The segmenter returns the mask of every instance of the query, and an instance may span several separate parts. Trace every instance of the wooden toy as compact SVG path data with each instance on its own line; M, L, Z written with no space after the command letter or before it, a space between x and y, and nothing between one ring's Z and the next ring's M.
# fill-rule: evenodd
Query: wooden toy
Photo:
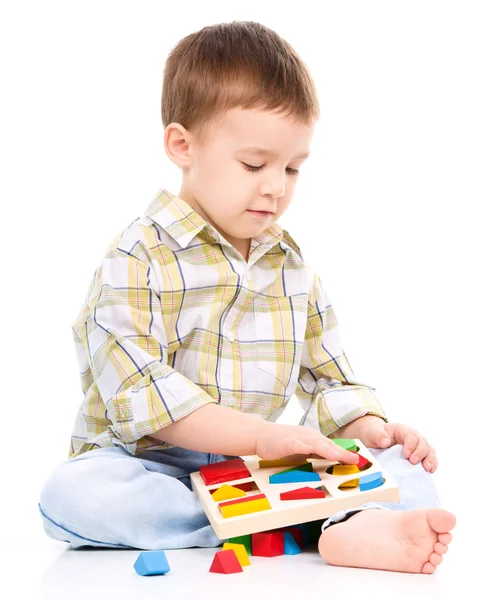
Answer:
M232 543L227 542L223 544L222 550L226 550L231 549L235 552L238 559L242 567L243 566L247 566L251 564L249 558L246 548L244 544Z
M267 532L258 532L252 534L252 555L257 556L271 557L285 554L284 553L284 531L277 531L271 532L265 531Z
M157 575L161 575L171 571L164 551L159 550L157 551L145 551L140 553L134 564L134 568L137 573L142 576Z
M238 497L242 497L246 496L246 492L236 487L224 484L213 493L212 494L212 498L216 501L230 499Z
M226 574L242 572L243 570L239 561L233 549L229 549L216 552L209 571L217 573Z
M247 552L250 556L251 554L251 534L246 534L248 535L244 535L230 538L227 541L228 543L245 545L244 546Z
M290 532L286 531L284 534L284 554L289 555L293 555L301 553L301 549Z
M345 466L335 461L312 458L302 459L298 464L285 458L278 461L265 461L257 456L234 459L200 467L199 471L190 474L191 483L217 536L221 539L232 538L325 519L338 511L357 507L369 501L400 502L399 488L391 477L360 440L332 439L340 445L345 445L358 454L362 470L355 472L356 465L344 465L350 467L344 475L333 474L334 466ZM250 489L245 496L225 501L215 501L210 494L220 488L215 484L224 482L233 487L245 490L244 484L250 484ZM270 477L286 471L285 466L290 466L288 477L295 473L301 478L307 475L318 476L317 481L303 481L303 485L293 482L271 483ZM288 493L305 489L322 490L324 497L288 499Z

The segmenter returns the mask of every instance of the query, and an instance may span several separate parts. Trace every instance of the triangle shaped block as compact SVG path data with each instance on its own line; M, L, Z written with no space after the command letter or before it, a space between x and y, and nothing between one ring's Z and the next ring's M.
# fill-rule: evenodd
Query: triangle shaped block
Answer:
M306 486L307 487L299 488L280 493L280 500L294 500L307 499L324 498L325 494L323 490L318 488L313 488Z
M133 565L135 570L138 574L143 576L156 575L162 575L170 571L170 568L164 551L161 550L157 551L149 551L141 552Z
M284 532L284 554L289 555L293 555L301 553L301 549L290 532Z
M223 574L228 574L242 572L243 570L234 550L229 549L227 550L223 550L216 553L212 562L209 572L213 572Z

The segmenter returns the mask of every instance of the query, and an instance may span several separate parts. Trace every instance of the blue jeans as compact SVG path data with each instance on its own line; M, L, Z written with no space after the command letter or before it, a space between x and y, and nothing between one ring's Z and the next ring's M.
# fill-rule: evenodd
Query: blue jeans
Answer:
M50 538L70 543L72 548L87 546L152 550L197 547L216 547L225 542L217 537L196 495L192 490L189 474L198 470L199 466L235 457L191 451L176 446L157 451L147 451L135 456L120 447L95 449L61 463L52 473L41 490L39 509L45 531ZM397 445L387 449L371 449L372 453L400 487L401 503L371 502L354 509L337 512L323 523L321 531L363 509L374 508L401 510L417 508L432 508L440 506L435 485L431 475L424 470L421 463L413 466L402 454L402 446Z

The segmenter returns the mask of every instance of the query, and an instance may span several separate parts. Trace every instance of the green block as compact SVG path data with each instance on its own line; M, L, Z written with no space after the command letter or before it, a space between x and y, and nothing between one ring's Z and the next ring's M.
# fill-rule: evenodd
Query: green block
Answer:
M314 472L314 470L313 466L311 462L308 462L308 463L293 467L286 470L280 471L276 474L285 473L286 473L294 471L299 471Z
M245 547L248 554L249 555L251 555L252 549L251 534L247 534L247 535L240 536L227 539L227 543L243 544Z
M357 446L354 440L353 439L343 438L334 438L331 440L339 446L348 451L349 450L356 450Z

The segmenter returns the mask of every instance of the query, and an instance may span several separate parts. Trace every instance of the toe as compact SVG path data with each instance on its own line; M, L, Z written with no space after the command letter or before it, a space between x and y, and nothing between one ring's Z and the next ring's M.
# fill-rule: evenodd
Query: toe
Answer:
M447 545L443 544L440 542L436 542L436 543L434 546L434 552L435 552L441 555L445 554L448 550L448 549Z
M438 533L444 533L448 532L455 527L456 523L456 518L454 514L450 512L443 509L430 509L427 514L427 519L431 527Z
M450 543L452 539L452 534L450 533L442 533L438 535L438 539L440 543L446 544L446 545Z
M425 574L433 574L436 569L436 567L432 564L430 562L426 562L422 568L422 570L421 572Z
M429 560L430 563L436 566L441 564L443 560L442 556L439 554L434 552L430 555Z

